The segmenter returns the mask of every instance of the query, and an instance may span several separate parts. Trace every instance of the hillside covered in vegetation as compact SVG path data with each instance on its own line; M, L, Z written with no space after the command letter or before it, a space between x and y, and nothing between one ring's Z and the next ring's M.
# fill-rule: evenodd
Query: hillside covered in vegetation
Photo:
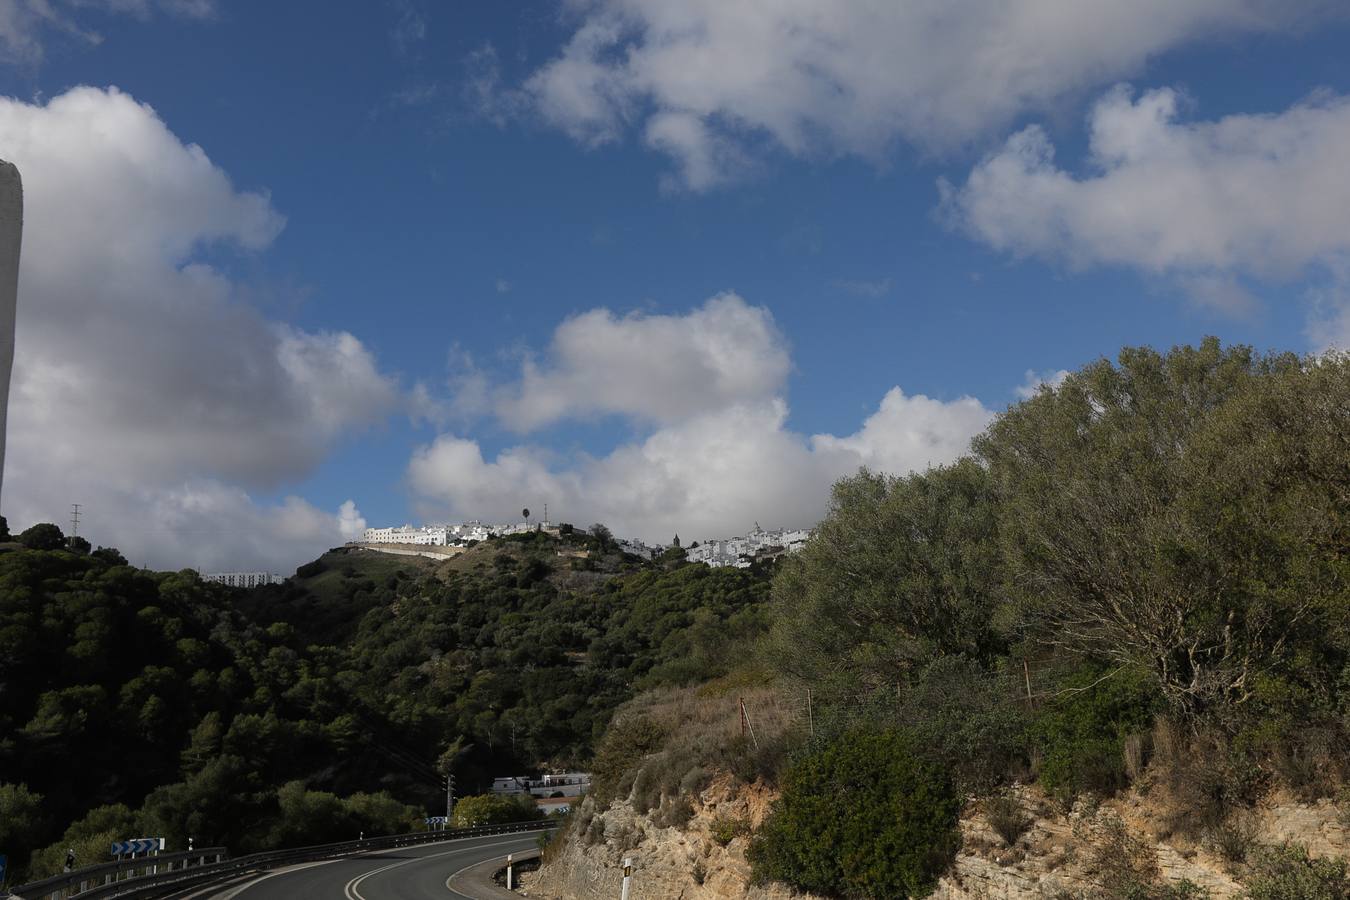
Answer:
M443 773L453 770L460 795L483 790L492 776L587 763L614 707L643 687L702 679L727 670L727 648L762 632L768 573L684 565L676 553L655 564L626 557L601 537L536 534L487 542L446 563L340 548L307 565L284 585L245 591L204 583L192 572L162 573L133 569L117 553L62 539L55 525L25 531L31 539L0 554L0 845L16 870L39 874L59 869L66 847L73 846L81 863L103 860L110 840L149 834L167 837L171 846L225 844L235 852L407 829L444 807Z
M1344 862L1316 860L1297 848L1254 847L1242 822L1255 805L1274 793L1306 800L1344 798L1350 767L1350 356L1266 355L1209 341L1163 354L1135 348L1085 367L998 416L965 459L904 478L863 471L836 484L829 513L803 552L785 561L773 580L768 630L740 654L755 663L696 689L652 691L622 708L598 749L595 794L550 856L576 865L585 847L603 841L636 847L631 815L651 814L654 828L679 824L693 813L701 790L720 774L776 787L778 802L747 840L755 878L842 898L922 896L932 890L962 847L958 819L983 810L1011 852L1030 823L1012 788L1030 783L1064 810L1133 787L1159 810L1158 834L1183 834L1223 855L1252 897L1350 897ZM1105 868L1088 897L1203 897L1198 885L1164 882L1145 851L1118 837L1100 853ZM749 821L717 821L712 828L718 844L749 831ZM748 700L754 735L737 725L737 697Z

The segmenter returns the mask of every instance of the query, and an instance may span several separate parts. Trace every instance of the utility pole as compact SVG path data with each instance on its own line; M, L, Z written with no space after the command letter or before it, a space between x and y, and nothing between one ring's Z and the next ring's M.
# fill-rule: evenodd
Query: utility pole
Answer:
M80 515L80 510L81 504L77 503L72 503L71 526L71 532L72 536L78 536L78 530Z
M445 781L446 791L446 826L448 829L451 818L453 807L454 797L453 793L454 789L454 778L453 774L448 774Z

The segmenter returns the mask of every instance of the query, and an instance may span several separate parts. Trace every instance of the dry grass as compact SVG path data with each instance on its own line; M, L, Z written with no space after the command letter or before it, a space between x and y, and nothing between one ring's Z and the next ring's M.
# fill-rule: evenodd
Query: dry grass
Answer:
M1097 888L1096 896L1104 900L1131 900L1153 896L1161 874L1153 847L1130 833L1124 822L1117 814L1099 813L1084 821L1079 828L1089 848L1089 861Z
M802 741L797 704L774 686L723 679L723 683L684 688L671 688L645 693L621 707L597 754L597 763L607 759L615 770L597 773L613 797L629 797L638 813L661 809L676 798L698 793L714 772L727 772L746 782L774 778L785 763L789 749ZM740 705L744 701L748 722L742 727ZM622 746L628 740L641 742L632 747ZM653 733L662 736L654 742ZM601 802L611 797L599 796Z
M1010 847L1014 846L1018 840L1033 824L1033 820L1027 814L1018 798L1010 794L1004 794L986 800L984 806L985 817L991 829Z

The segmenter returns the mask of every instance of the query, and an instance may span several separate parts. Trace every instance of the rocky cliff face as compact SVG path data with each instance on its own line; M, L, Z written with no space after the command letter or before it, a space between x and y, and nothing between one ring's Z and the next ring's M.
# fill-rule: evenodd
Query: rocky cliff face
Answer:
M1314 856L1350 856L1346 812L1327 799L1310 804L1276 796L1232 824L1228 844L1215 837L1192 839L1171 833L1160 800L1133 793L1099 803L1081 801L1071 810L1061 810L1034 788L1020 788L1011 795L1023 814L1021 829L995 828L988 811L974 805L962 819L963 849L933 896L941 900L1044 900L1093 896L1101 886L1131 877L1170 883L1189 881L1208 890L1214 900L1240 896L1237 865L1229 858L1235 849L1288 842L1304 844ZM556 858L526 880L525 890L530 896L558 900L619 897L622 859L629 856L635 865L630 900L805 900L806 896L780 885L752 886L745 854L750 832L764 820L775 794L763 785L736 785L728 778L719 778L699 794L685 823L672 822L672 805L640 815L625 801L597 815L587 802L578 813L584 826Z
M715 900L722 897L749 900L784 900L809 897L779 885L763 887L750 884L750 867L745 856L750 832L763 823L775 794L763 785L734 785L730 778L717 778L693 800L689 819L680 825L669 802L648 814L638 815L629 802L618 802L599 815L588 800L578 812L581 827L557 857L526 878L523 891L532 897L571 900L578 898L616 898L620 895L622 859L633 859L634 873L630 887L630 900Z

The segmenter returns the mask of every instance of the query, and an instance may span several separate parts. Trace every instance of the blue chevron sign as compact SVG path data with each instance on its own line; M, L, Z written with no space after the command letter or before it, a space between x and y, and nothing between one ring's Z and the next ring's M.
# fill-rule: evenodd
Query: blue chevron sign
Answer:
M164 838L141 838L112 843L110 853L114 856L119 856L135 854L143 854L163 849Z
M424 820L426 824L430 825L437 824L446 824L448 820L446 816L434 816L432 817L428 817Z

